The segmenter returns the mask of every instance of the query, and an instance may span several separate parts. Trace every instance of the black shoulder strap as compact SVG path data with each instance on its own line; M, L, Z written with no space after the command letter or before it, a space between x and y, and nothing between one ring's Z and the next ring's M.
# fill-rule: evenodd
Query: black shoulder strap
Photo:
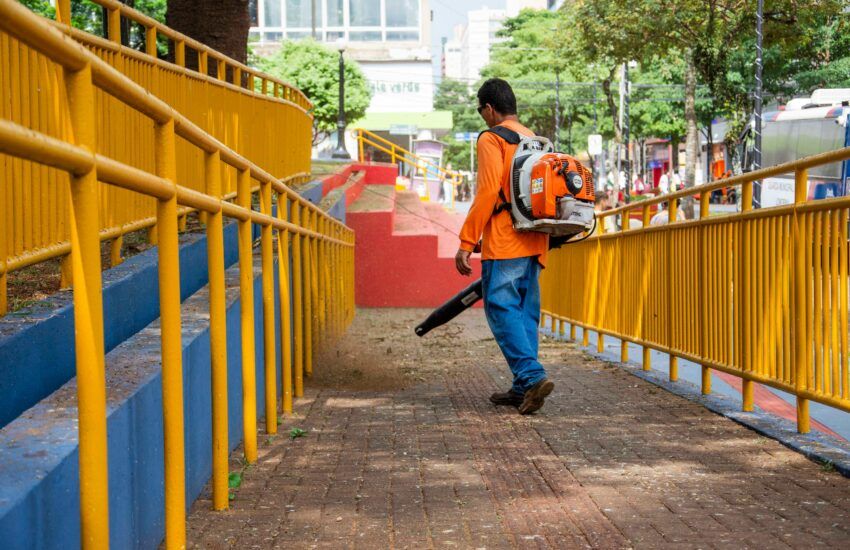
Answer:
M478 139L480 139L483 134L487 132L493 133L501 138L508 144L515 145L519 144L521 140L520 134L506 127L498 125L479 133ZM511 203L507 199L502 187L500 185L499 194L501 203L496 206L494 213L497 214L503 211L510 211L511 207Z
M480 139L483 134L489 132L498 136L508 143L508 144L515 145L519 144L521 140L520 134L506 127L498 125L479 133L478 139Z

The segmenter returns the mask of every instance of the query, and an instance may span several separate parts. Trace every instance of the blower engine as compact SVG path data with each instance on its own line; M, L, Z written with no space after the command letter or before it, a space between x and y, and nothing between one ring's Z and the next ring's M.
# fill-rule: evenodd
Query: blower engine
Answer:
M534 231L547 233L554 237L567 237L591 230L594 222L594 191L592 173L572 157L562 153L555 153L551 143L547 138L518 136L519 140L511 165L510 198L510 209L516 231Z

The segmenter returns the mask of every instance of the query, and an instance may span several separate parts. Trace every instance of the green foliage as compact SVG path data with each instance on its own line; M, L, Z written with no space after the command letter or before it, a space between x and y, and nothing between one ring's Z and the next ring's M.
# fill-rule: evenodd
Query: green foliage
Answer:
M228 479L228 487L231 489L237 489L241 486L243 478L243 472L230 472Z
M448 145L444 152L445 163L451 163L454 170L470 170L470 146L469 142L455 141L453 132L473 132L483 130L484 123L476 109L477 101L475 95L466 83L450 79L443 79L438 86L434 101L434 109L439 110L447 110L453 113L453 131L442 140Z
M102 6L88 0L71 0L71 18L73 27L99 36L105 36ZM138 11L164 24L167 5L167 0L136 0L123 2ZM45 17L55 19L55 9L48 0L20 0L22 4L34 12ZM131 48L144 49L144 34L138 25L131 25L130 32L127 42ZM167 52L168 44L167 37L159 37L159 50L163 55Z
M46 0L19 0L22 5L23 5L35 13L51 19L55 18L55 8Z
M314 127L314 142L318 141L323 135L335 129L338 112L338 52L311 39L295 41L287 40L282 43L280 49L270 56L256 59L254 64L261 70L285 81L290 82L302 90L313 103ZM367 82L358 64L350 59L345 61L345 115L347 121L352 122L363 117L370 101L371 95Z
M308 432L307 431L300 428L294 427L290 429L289 433L290 439L295 439L301 437L306 436Z

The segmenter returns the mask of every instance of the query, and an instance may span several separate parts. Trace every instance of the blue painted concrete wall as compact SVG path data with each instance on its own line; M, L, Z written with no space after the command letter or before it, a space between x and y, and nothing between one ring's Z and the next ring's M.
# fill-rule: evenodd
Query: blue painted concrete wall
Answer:
M0 396L0 428L75 376L75 367L72 294L68 291L58 293L32 307L0 318ZM120 265L103 273L104 337L107 352L159 317L158 285L156 249L152 249L128 259ZM207 284L206 257L206 239L201 234L188 234L181 237L180 259L181 301ZM224 229L225 265L229 267L238 260L236 223L228 223ZM322 182L314 181L301 188L302 196L316 204L321 200ZM328 212L339 219L345 221L345 200L337 202ZM259 226L254 226L254 238L259 238Z
M0 387L6 400L15 402L0 413L17 418L0 430L0 468L4 483L0 484L0 536L4 548L79 548L79 494L73 340L73 311L68 292L36 305L32 318L10 317L0 327ZM143 328L159 315L155 251L147 251L104 273L104 306L107 323L107 355L109 459L110 537L113 548L151 548L158 545L164 536L161 389L158 334ZM209 338L204 290L184 302L184 413L186 428L187 507L200 493L211 474L211 426ZM230 448L234 449L242 438L241 399L240 303L231 289L228 296L228 391ZM203 236L188 236L181 248L181 292L185 298L206 283L206 244ZM255 280L256 357L258 418L264 416L263 391L264 387L260 277ZM235 225L226 226L226 252L229 264L236 262ZM238 269L228 270L229 284L237 284ZM279 325L276 321L278 368L280 364ZM337 204L332 210L344 213L344 200L341 211ZM191 315L202 304L200 316ZM280 314L275 297L276 320ZM118 369L112 363L127 363Z

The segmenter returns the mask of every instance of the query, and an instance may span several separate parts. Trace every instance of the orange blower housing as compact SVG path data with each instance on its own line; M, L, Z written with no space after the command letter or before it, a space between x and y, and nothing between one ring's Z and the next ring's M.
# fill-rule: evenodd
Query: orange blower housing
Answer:
M553 218L560 218L559 205L559 198L572 195L575 199L592 203L594 202L594 188L592 178L592 173L574 158L562 153L546 153L533 164L531 171L531 208L533 217L538 219Z

